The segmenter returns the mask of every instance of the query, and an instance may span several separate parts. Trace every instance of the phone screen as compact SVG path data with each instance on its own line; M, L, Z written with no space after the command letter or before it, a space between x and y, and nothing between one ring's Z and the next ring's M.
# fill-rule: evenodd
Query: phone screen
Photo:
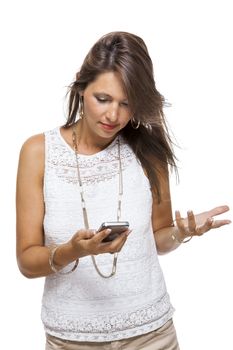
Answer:
M110 242L112 241L119 236L122 232L126 231L129 227L129 222L125 221L121 221L117 222L103 222L100 227L98 231L101 231L108 228L112 230L111 231L110 234L106 237L104 238L102 242Z

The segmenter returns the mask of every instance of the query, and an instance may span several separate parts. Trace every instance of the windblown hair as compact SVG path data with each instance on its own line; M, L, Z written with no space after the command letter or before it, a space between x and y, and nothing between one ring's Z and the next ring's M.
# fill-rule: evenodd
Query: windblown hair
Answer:
M122 80L128 100L129 106L136 125L140 120L140 125L138 129L134 129L130 121L121 132L122 136L131 147L142 165L148 176L152 190L157 194L158 200L160 200L160 191L159 172L162 170L168 172L168 166L177 170L176 163L176 158L173 149L173 145L164 116L163 109L165 100L156 88L154 78L153 65L146 46L143 40L136 35L125 32L113 32L103 36L96 42L87 55L82 65L80 70L76 75L76 79L69 87L68 118L65 127L68 127L76 121L80 102L80 92L82 91L102 73L113 71L118 73Z

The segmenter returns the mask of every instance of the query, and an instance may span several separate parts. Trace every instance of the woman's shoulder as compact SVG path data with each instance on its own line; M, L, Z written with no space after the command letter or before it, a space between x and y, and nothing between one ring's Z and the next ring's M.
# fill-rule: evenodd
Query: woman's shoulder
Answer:
M31 136L27 139L26 139L21 148L19 158L18 169L19 179L20 176L28 178L33 177L38 175L40 179L43 175L44 169L44 163L45 155L44 148L45 150L44 141L44 134L42 133Z
M42 133L35 134L29 137L24 141L20 150L18 167L20 172L23 168L23 172L27 172L32 175L38 174L41 178L44 173L45 162L46 144L46 137L53 134L57 128L53 129Z
M36 134L31 136L26 139L22 145L21 152L36 154L38 155L39 154L44 153L45 147L45 140L48 135L52 135L57 132L58 127L55 128L50 130L44 131L46 132Z
M21 149L21 153L28 154L36 154L40 153L44 151L44 143L45 137L44 133L39 133L41 134L36 134L31 136L27 139L26 139L22 145Z

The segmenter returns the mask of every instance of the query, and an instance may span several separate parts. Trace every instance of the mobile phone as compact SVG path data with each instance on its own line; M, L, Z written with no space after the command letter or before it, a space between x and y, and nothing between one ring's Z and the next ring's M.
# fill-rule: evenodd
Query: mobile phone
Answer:
M109 235L102 240L102 242L110 242L112 241L119 236L122 232L126 231L129 227L129 222L127 221L115 221L113 222L103 222L98 230L99 231L101 231L105 229L111 229L111 231Z

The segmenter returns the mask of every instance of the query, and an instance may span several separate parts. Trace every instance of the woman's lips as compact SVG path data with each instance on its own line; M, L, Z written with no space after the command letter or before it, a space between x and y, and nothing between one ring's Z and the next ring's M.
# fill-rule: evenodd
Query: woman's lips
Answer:
M110 131L114 130L117 126L117 125L106 124L101 122L100 124L103 129L109 131Z

